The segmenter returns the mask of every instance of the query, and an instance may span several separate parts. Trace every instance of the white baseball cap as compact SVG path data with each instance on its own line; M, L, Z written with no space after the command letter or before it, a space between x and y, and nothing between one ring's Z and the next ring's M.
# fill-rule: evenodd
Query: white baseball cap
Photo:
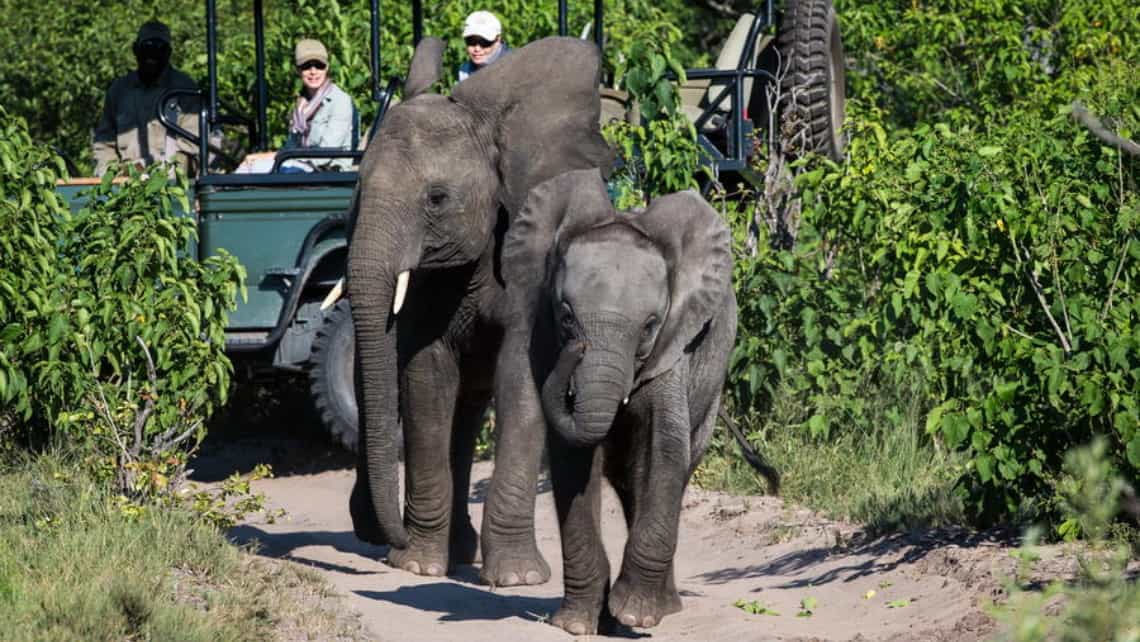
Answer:
M466 19L463 32L463 38L474 35L489 41L493 41L501 35L501 22L490 12L481 10L471 13Z

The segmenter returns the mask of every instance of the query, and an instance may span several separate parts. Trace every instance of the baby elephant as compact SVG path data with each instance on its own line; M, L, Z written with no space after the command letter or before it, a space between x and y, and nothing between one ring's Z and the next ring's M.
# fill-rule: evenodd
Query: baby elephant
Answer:
M596 169L564 173L537 186L507 236L501 262L519 323L529 324L532 368L549 430L552 479L560 525L564 562L564 599L552 622L575 635L591 633L616 621L633 627L651 627L682 607L672 571L683 492L711 437L735 335L737 308L731 283L732 263L729 231L714 209L693 191L657 198L643 213L615 212ZM603 473L619 495L629 531L620 574L611 590L609 565L600 536L600 486Z

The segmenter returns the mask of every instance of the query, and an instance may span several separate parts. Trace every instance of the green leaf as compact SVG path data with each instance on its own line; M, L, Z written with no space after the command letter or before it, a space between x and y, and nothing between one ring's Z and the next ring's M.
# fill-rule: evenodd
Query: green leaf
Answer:
M1003 151L1003 148L1000 146L983 146L978 149L978 154L983 157L987 158L995 156Z
M886 603L886 607L892 609L903 608L909 606L912 600L906 599L898 599Z
M761 615L778 616L779 613L763 605L759 602L755 600L750 601L746 601L742 599L738 599L734 604L734 606L748 613L756 615Z

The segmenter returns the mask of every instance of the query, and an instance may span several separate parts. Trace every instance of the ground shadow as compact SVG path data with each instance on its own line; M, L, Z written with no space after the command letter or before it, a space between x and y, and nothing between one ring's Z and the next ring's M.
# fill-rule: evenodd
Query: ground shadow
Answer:
M776 586L780 588L806 588L836 581L851 582L869 576L887 573L899 567L916 563L934 551L953 546L960 549L1016 545L1016 541L1008 531L989 531L980 533L954 528L914 531L881 536L859 534L849 541L834 546L809 548L788 553L762 564L721 569L700 574L696 577L710 584L722 584L741 579L755 579L770 576L798 576L792 580ZM814 572L812 568L820 565L835 554L851 559L853 563Z
M543 598L511 595L451 582L439 582L430 584L403 586L393 591L355 591L362 597L394 603L425 611L442 613L438 620L448 622L482 620L500 620L516 617L538 621L554 614L560 603L560 598Z
M251 525L239 525L227 530L227 537L236 544L253 546L258 555L292 561L326 570L352 575L364 575L391 571L401 572L386 566L381 570L367 570L313 559L294 553L297 549L309 546L328 546L339 552L357 555L373 560L381 560L387 557L389 547L374 545L361 541L350 531L301 531L282 533L272 533ZM480 586L479 567L472 565L458 565L447 573L448 579L464 584Z
M295 550L308 546L328 546L340 552L358 555L372 559L380 559L387 555L388 550L387 546L376 546L357 539L352 531L302 531L282 533L272 533L251 525L238 525L228 530L227 537L236 544L254 546L257 553L263 556L288 560L337 572L354 575L370 574L375 572L311 559L293 554Z
M355 456L334 443L326 433L312 406L306 377L282 375L268 380L236 375L227 404L210 419L206 438L190 464L192 481L206 483L219 481L233 474L247 474L259 464L270 464L276 477L352 468L355 464Z

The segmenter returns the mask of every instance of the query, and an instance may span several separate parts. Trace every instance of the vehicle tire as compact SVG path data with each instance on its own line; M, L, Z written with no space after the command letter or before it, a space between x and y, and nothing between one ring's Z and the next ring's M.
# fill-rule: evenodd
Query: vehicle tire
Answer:
M349 302L344 298L324 314L321 327L317 331L311 347L310 394L321 422L334 441L351 452L356 452L358 432L358 418L354 379L355 366L354 361L355 337Z
M845 113L846 91L843 48L836 13L830 0L786 0L785 9L781 18L777 39L781 63L786 70L781 83L780 121L781 139L785 152L794 157L809 151L821 153L837 161L842 160L845 148L845 138L842 129Z

